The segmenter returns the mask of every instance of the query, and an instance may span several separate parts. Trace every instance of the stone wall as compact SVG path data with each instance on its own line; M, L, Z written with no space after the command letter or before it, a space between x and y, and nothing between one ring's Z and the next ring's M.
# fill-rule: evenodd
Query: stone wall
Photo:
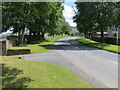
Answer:
M17 36L7 36L7 39L9 42L10 45L12 42L12 46L16 46Z
M7 53L7 49L10 47L12 47L12 42L11 42L8 40L2 40L4 41L0 41L0 56L5 56Z
M10 40L6 40L6 46L7 50L8 48L13 46L12 42Z
M116 38L106 37L105 39L104 37L104 42L109 44L113 44L117 45L117 39ZM92 40L99 42L101 42L101 38L99 37L92 37ZM120 37L118 40L118 45L120 45Z
M26 54L30 54L31 52L31 50L29 49L9 49L7 48L12 47L12 42L9 40L3 40L5 41L0 41L0 56L11 55L15 55Z
M8 48L7 53L8 56L13 55L19 55L26 54L30 54L31 52L31 50L29 49L9 49Z
M45 33L44 37L47 38L49 37L49 34L47 33Z
M2 43L0 41L0 56L2 56Z

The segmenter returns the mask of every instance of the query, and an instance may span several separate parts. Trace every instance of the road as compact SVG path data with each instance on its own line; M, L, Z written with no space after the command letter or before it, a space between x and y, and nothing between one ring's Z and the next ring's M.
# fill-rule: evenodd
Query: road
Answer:
M79 37L66 37L68 38L64 38L57 41L56 42L55 46L56 50L50 52L38 54L26 55L22 57L26 60L35 61L39 61L48 62L50 63L64 66L72 70L73 72L82 77L86 80L92 84L97 88L118 88L118 54L117 54L110 52L87 46L77 42L77 41L74 40Z

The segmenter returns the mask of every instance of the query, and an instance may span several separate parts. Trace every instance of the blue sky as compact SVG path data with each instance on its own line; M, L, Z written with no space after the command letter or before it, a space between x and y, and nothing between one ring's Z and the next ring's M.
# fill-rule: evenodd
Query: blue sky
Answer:
M63 5L67 5L71 7L74 7L75 9L75 5L74 2L66 2L64 3L63 4Z
M64 4L63 2L64 10L63 11L63 15L68 23L71 25L69 26L76 26L76 23L73 22L73 16L75 15L74 10L76 10L75 3L74 5L75 0L69 1L71 0L65 0Z

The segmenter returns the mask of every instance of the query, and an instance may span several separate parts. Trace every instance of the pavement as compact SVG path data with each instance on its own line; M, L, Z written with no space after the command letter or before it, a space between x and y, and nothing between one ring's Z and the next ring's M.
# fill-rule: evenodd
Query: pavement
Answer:
M91 47L81 44L83 43L78 43L75 39L81 37L77 37L73 36L74 37L69 37L61 39L57 41L56 40L55 46L54 44L56 50L49 52L38 54L25 55L24 54L23 59L31 61L39 61L46 62L58 65L61 65L66 67L73 71L76 74L83 78L97 88L118 88L118 58L119 54L114 53L106 51Z

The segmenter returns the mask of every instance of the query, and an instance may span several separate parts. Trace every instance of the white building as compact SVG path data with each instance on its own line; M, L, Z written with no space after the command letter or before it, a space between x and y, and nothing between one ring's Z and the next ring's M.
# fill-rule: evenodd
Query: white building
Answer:
M116 37L120 38L120 29L119 28L111 27L110 29L109 27L108 36L109 37L114 37L112 38Z

